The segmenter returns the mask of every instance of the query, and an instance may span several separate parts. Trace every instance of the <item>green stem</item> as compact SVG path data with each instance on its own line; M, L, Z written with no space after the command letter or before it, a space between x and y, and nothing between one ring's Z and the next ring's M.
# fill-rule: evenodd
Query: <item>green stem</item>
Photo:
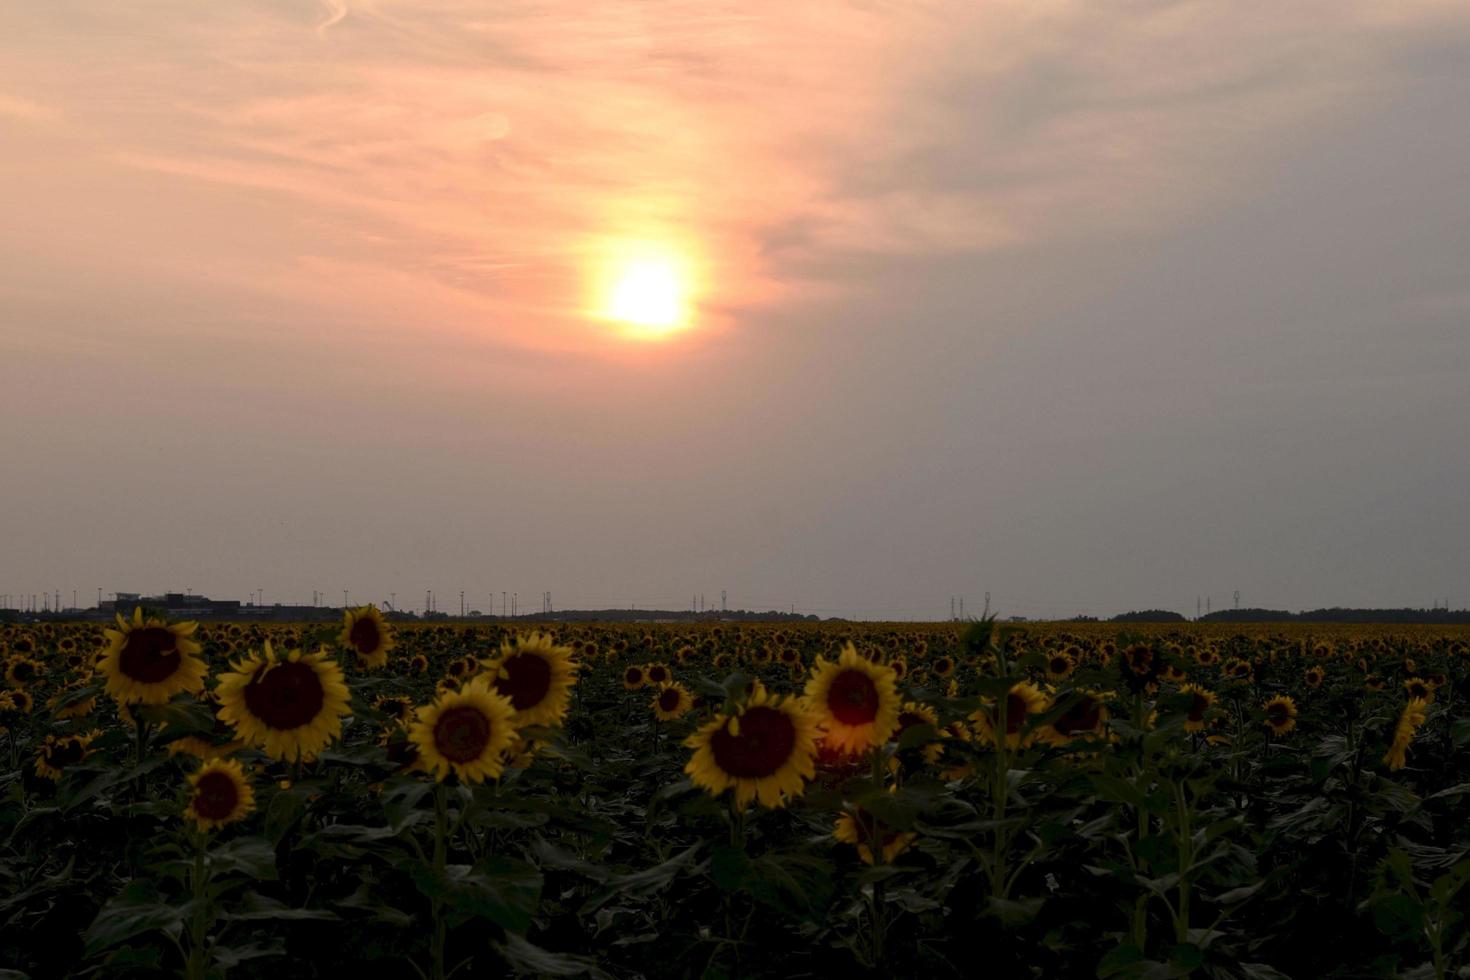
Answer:
M1184 943L1188 940L1191 890L1187 872L1193 861L1191 817L1183 782L1174 782L1174 792L1178 825L1179 896L1175 917L1176 942Z
M206 914L207 869L205 860L207 837L203 831L196 831L193 835L195 846L195 857L191 875L193 909L189 933L190 941L186 966L186 977L190 980L203 980L206 972L207 960L205 941L208 922Z
M436 811L433 865L436 887L443 887L447 853L447 814L446 791L443 781L435 785L435 805ZM432 980L445 980L445 951L447 935L447 928L442 899L435 898L430 905L434 930L432 937Z
M736 803L736 794L731 791L729 801L730 847L739 849L743 856L745 849L745 811ZM736 936L733 921L733 894L726 892L723 899L725 919L725 941L731 948L734 961L734 976L739 977L741 973L740 955L741 951L740 941Z
M883 960L886 927L885 880L880 878L874 884L870 899L870 909L872 922L871 937L871 955L873 968L880 968ZM868 845L874 867L881 867L885 864L884 841L884 829L877 816L869 813L870 826L866 828ZM872 749L871 762L872 779L876 791L884 789L883 766L884 762L882 745Z

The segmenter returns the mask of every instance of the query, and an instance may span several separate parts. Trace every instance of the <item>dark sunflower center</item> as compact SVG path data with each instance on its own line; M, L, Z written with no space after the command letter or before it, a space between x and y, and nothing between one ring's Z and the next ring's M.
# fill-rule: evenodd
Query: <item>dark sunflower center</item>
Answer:
M1050 665L1053 673L1062 673L1066 671L1070 665L1070 662L1064 658L1058 657L1052 659Z
M650 681L656 684L666 681L668 677L667 672L663 667L656 666L649 669L648 673L648 677Z
M495 678L495 689L510 699L510 705L518 711L534 708L546 698L546 692L551 690L551 666L544 657L539 657L532 653L520 653L502 663L499 668L506 676Z
M1027 701L1017 693L1010 693L1007 697L1007 706L1006 729L1008 734L1015 734L1019 732L1025 720L1027 713Z
M468 705L463 705L446 709L439 716L434 726L433 737L436 750L452 763L464 764L479 758L488 746L491 733L490 719L479 709Z
M85 757L86 749L81 741L74 738L69 738L55 744L47 754L48 765L56 769L62 769L79 762Z
M202 776L196 784L193 802L194 810L202 819L215 820L223 820L233 813L239 801L239 791L235 782L226 772L212 771Z
M308 664L297 661L286 661L257 673L244 689L244 699L249 712L269 727L280 730L294 729L312 722L322 710L325 700L325 692L316 671Z
M660 709L666 712L671 712L677 709L681 701L681 696L679 691L674 688L669 688L660 692L658 699L658 704Z
M714 759L719 768L731 777L757 779L773 776L790 759L796 740L796 730L791 718L782 711L765 706L755 706L739 717L740 735L732 735L727 726L719 728L711 737L710 744Z
M629 668L625 674L625 683L635 684L641 682L643 677L642 671L637 668Z
M1210 700L1200 693L1195 692L1192 696L1191 704L1188 716L1188 720L1192 722L1197 722L1202 721L1205 713L1210 705Z
M898 723L900 733L915 725L928 724L927 720L921 715L915 712L909 711L904 711L899 714Z
M128 633L119 660L119 667L122 673L131 679L140 683L158 683L171 677L178 669L182 659L177 648L177 639L173 632L163 627L146 627Z
M1093 697L1087 696L1081 698L1053 724L1058 731L1069 735L1096 730L1101 722L1101 703Z
M1275 703L1267 706L1267 717L1273 723L1278 724L1284 722L1288 717L1288 708L1283 704Z
M354 649L359 655L366 656L376 653L381 643L381 635L378 629L376 622L369 618L364 618L354 622L349 634L349 640Z
M35 679L37 673L34 665L27 661L19 661L12 668L11 672L15 680L19 682L29 682Z
M856 726L872 722L877 716L879 705L878 691L872 679L866 674L858 670L848 669L840 672L832 682L827 698L829 708L836 719L846 725Z

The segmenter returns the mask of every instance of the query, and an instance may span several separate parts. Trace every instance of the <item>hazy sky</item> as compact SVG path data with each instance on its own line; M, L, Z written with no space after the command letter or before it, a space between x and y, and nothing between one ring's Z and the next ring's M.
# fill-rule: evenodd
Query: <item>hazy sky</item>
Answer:
M67 2L0 4L0 593L179 590L308 602L313 589L416 606L434 588L442 610L512 590L532 609L548 589L558 606L717 604L875 617L946 617L952 595L1011 614L1068 616L1158 606L1193 613L1197 596L1271 606L1470 604L1470 8L1465 2L1052 2L692 2ZM640 261L671 276L680 328L656 337L609 317L609 296Z

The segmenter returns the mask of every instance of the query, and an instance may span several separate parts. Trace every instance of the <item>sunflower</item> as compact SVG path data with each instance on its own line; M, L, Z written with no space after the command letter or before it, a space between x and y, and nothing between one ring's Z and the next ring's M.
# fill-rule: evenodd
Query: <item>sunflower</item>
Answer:
M1297 706L1290 696L1278 695L1265 702L1263 708L1265 715L1265 723L1276 735L1283 735L1289 732L1296 726Z
M889 660L888 665L893 672L896 680L902 681L908 673L908 666L907 661L902 655Z
M518 637L513 645L508 641L501 644L499 658L483 662L492 686L497 693L509 699L515 711L515 722L518 727L530 725L560 725L564 719L579 665L571 659L572 651L568 647L556 645L548 634L534 633L527 637Z
M659 663L650 663L645 665L646 684L653 686L660 686L672 680L670 673L666 665Z
M680 682L663 683L651 703L651 707L659 721L671 721L680 718L692 708L693 700L689 691Z
M931 665L932 672L941 679L949 677L955 671L955 660L946 654L935 659Z
M1407 764L1406 753L1414 738L1417 729L1427 721L1427 700L1415 698L1408 701L1396 726L1393 741L1383 760L1392 772L1401 769Z
M399 695L384 695L378 697L374 703L374 709L394 721L402 723L410 720L414 712L414 705L408 697Z
M1190 696L1191 700L1184 724L1184 731L1192 733L1202 731L1206 725L1206 717L1216 700L1216 694L1201 686L1193 684L1187 684L1180 688L1180 694Z
M355 653L357 665L361 668L374 669L386 666L389 652L397 645L381 613L374 604L344 609L343 627L337 638L339 646Z
M1418 677L1409 677L1404 681L1403 686L1410 700L1421 700L1428 704L1433 704L1435 695L1435 685L1426 679Z
M859 855L863 862L869 865L875 864L875 852L873 846L881 836L881 855L883 864L888 864L907 849L918 836L912 832L900 832L884 827L870 814L861 808L855 808L855 812L847 812L839 816L834 827L833 836L840 842L855 845Z
M1364 679L1364 685L1367 690L1375 692L1383 691L1387 685L1384 680L1380 675L1374 674L1367 674Z
M1240 658L1233 658L1226 662L1223 668L1225 675L1235 680L1248 683L1252 680L1254 669L1250 662Z
M0 734L8 731L9 727L19 722L24 717L13 696L13 692L7 691L0 691Z
M1045 675L1047 680L1055 683L1064 680L1073 673L1077 665L1076 659L1067 651L1057 651L1047 655Z
M47 735L36 756L35 767L38 776L54 782L60 779L65 769L78 764L91 755L90 744L100 732L94 731L84 734L75 734L59 736Z
M5 678L11 685L22 687L32 683L45 673L45 665L41 662L21 654L15 654L7 659L5 667Z
M893 734L895 740L902 736L903 732L918 725L930 725L938 729L938 717L936 711L928 705L915 702L905 702L899 712L897 728ZM926 763L934 764L943 752L940 734L936 734L933 740L924 743L920 751Z
M1325 677L1325 671L1320 665L1313 665L1306 670L1303 676L1304 682L1309 689L1316 689L1320 687Z
M428 658L422 654L416 654L410 660L408 666L409 673L413 675L417 675L425 673L429 666Z
M309 655L296 648L280 658L266 640L263 653L233 665L233 672L222 674L216 692L220 700L219 717L233 725L239 738L262 749L273 758L286 761L309 760L341 733L341 718L347 714L350 697L340 666L330 659L326 648Z
M1012 686L1006 698L1004 734L1007 746L1014 747L1030 743L1032 735L1023 735L1022 730L1029 716L1044 713L1048 707L1048 698L1031 682L1021 681ZM997 707L994 702L987 701L970 714L969 718L974 722L977 733L982 740L995 744L998 740L998 727Z
M1077 738L1100 738L1105 734L1109 713L1104 694L1094 691L1073 691L1068 697L1075 699L1063 712L1048 725L1043 727L1039 734L1044 741L1056 745L1064 745ZM1010 720L1008 710L1008 728Z
M777 808L804 793L804 781L815 776L816 721L801 700L770 696L763 686L757 686L751 696L731 714L720 714L691 734L684 744L695 751L684 769L694 783L717 797L733 786L735 806L743 809L756 799L767 808Z
M10 696L15 706L15 710L21 714L29 714L34 708L35 700L32 694L28 691L24 689L15 689L7 692Z
M443 782L452 772L462 781L477 783L487 778L497 779L504 769L506 752L517 739L514 707L510 699L493 691L485 677L478 677L458 691L443 694L432 704L418 709L417 719L410 728L410 740L417 746L419 763Z
M159 618L144 619L141 608L136 608L131 622L117 615L118 629L104 631L109 642L97 665L106 678L106 692L120 703L163 704L179 692L196 693L203 689L208 667L199 656L200 644L190 638L198 628L194 622L170 624Z
M894 672L888 667L877 664L859 655L849 642L835 662L818 657L805 688L805 698L824 733L824 740L835 750L858 754L886 742L898 726L899 703Z
M214 830L244 818L255 809L254 792L237 760L215 759L204 763L199 770L188 777L191 790L190 800L183 815L194 821L202 832Z
M623 685L626 690L637 690L647 685L647 679L643 666L634 664L626 667L623 673Z

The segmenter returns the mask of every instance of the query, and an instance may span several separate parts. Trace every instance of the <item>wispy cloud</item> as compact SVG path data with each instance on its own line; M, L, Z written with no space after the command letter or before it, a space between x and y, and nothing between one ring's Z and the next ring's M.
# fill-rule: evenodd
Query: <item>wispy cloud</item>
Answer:
M59 110L0 94L0 115L34 119L61 110L98 155L119 165L296 200L320 247L349 267L422 277L500 309L499 323L537 322L526 341L577 343L585 327L589 267L618 240L665 239L698 259L708 309L738 310L779 294L784 281L835 277L853 258L986 251L1086 235L1139 231L1224 205L1263 163L1365 99L1392 97L1394 51L1467 19L1461 6L1439 3L1312 2L1265 7L1209 2L813 3L777 7L673 0L596 4L428 2L402 7L360 0L325 0L313 15L287 7L160 6L145 16L106 8L6 14L10 75L31 77L57 96Z

